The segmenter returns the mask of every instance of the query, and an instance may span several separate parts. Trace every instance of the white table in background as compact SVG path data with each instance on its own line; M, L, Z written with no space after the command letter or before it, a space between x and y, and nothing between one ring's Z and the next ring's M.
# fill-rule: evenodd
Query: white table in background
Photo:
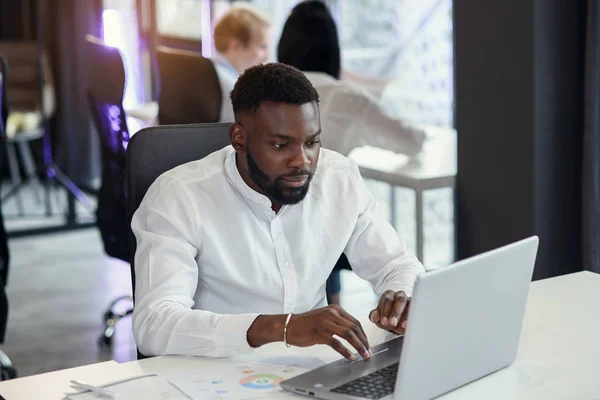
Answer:
M441 397L444 400L514 399L519 400L600 400L600 279L600 275L588 271L560 277L534 282L531 286L517 360L510 367L476 381ZM68 380L73 379L96 385L142 374L152 373L163 374L209 367L216 362L259 362L278 357L304 358L308 364L316 366L336 359L338 354L324 345L304 349L296 348L288 349L279 343L262 347L252 355L215 361L203 358L159 357L119 364L108 362L28 377L0 383L0 394L8 400L41 399L50 400L63 398L65 392L70 392ZM376 344L390 336L369 323L364 323L372 345ZM269 399L288 399L292 397L282 393Z
M424 208L423 193L427 190L446 188L455 188L457 168L456 163L457 154L456 135L455 130L431 127L423 127L427 133L427 138L420 153L416 156L411 158L385 150L367 146L354 149L348 156L359 164L361 175L365 178L385 182L392 186L391 194L392 222L395 223L395 212L396 204L394 186L404 187L414 190L416 195L416 234L417 256L423 263L424 257Z

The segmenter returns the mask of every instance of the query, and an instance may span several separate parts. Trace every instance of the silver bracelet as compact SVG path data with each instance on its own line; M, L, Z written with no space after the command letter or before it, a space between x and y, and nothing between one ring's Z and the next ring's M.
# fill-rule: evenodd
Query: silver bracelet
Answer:
M292 316L292 313L291 313L287 315L286 321L284 327L284 343L287 348L292 347L288 344L287 339L287 330L289 322Z

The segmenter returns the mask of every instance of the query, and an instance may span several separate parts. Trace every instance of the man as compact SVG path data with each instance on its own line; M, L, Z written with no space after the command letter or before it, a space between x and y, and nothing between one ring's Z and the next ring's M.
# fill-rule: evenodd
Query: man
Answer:
M136 264L136 305L133 316L134 335L140 351L147 355L177 354L182 355L227 356L277 341L296 346L328 344L345 357L352 359L351 352L333 336L343 337L364 357L370 357L368 341L359 322L337 305L326 307L325 283L337 259L344 251L358 276L371 281L382 298L370 317L380 328L403 333L414 281L423 268L416 258L406 252L404 244L388 222L378 212L378 206L366 188L355 164L337 153L320 148L320 127L318 93L302 72L288 65L272 63L250 68L239 78L231 94L235 120L230 129L231 145L200 160L180 166L162 175L150 188L132 221L132 228L137 240Z
M216 22L214 30L214 43L217 53L212 59L218 75L222 92L222 103L220 117L220 122L234 122L234 117L229 95L240 73L254 65L266 62L268 58L269 34L270 24L267 18L250 6L239 3L235 3Z

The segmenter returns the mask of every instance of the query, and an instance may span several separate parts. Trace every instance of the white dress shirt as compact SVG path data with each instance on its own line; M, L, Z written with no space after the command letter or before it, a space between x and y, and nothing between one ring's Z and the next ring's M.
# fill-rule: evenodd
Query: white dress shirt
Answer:
M368 145L390 150L394 152L411 156L419 152L425 139L425 131L410 126L386 113L378 99L365 89L341 80L335 79L327 74L316 72L304 72L319 94L320 100L320 114L323 134L321 138L323 148L329 149L347 155L356 147Z
M221 88L222 96L222 101L219 122L234 122L234 115L232 105L230 98L230 94L239 76L238 72L224 55L216 53L212 60L215 67Z
M424 269L421 263L407 251L403 241L388 222L378 211L378 205L365 186L355 163L334 152L322 149L315 174L306 198L298 204L283 206L277 214L272 210L270 200L252 189L244 182L236 166L234 149L229 146L201 160L182 165L160 176L149 189L132 220L132 228L137 240L137 250L135 255L136 301L133 316L133 331L138 348L145 355L227 356L251 350L245 335L258 314L300 313L326 306L325 283L340 255L345 252L355 272L372 283L378 295L389 289L396 291L403 290L411 295L415 279Z

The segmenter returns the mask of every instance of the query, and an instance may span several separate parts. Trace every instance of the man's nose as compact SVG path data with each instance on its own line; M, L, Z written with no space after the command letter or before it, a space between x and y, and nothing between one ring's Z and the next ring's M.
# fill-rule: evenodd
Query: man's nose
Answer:
M310 166L311 162L305 149L301 147L296 151L294 152L293 156L288 163L289 166L293 168L306 170Z

